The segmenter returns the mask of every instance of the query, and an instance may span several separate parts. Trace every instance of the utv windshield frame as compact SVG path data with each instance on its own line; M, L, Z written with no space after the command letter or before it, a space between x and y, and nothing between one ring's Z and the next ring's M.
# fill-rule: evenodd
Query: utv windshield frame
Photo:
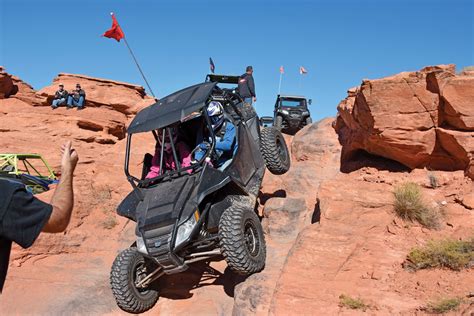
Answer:
M128 134L127 139L124 170L128 180L131 184L133 188L142 187L147 187L151 184L155 184L164 180L165 179L176 177L184 174L186 171L191 170L194 172L201 169L205 165L206 161L213 151L215 147L215 136L209 116L207 115L207 111L203 110L201 116L204 118L205 124L210 134L211 143L209 148L207 148L205 155L199 160L186 167L182 167L181 163L180 163L176 149L176 145L171 136L170 126L162 128L162 134L160 154L160 174L156 177L145 179L140 179L130 174L129 170L132 134ZM177 170L168 170L163 173L164 156L165 150L164 143L167 136L171 146L171 148L174 162ZM158 136L155 129L152 131L155 141L158 141Z
M170 95L162 99L156 103L140 111L132 121L127 130L127 135L124 170L125 175L135 191L138 192L141 201L143 197L139 188L145 188L163 181L163 180L184 175L186 171L193 170L193 173L206 168L207 162L214 150L216 141L211 121L205 109L209 102L215 100L215 101L224 102L223 106L225 111L226 98L229 97L229 103L235 113L236 109L236 102L231 98L237 98L237 103L241 103L242 101L239 95L226 89L222 89L217 86L217 82L205 82L181 90ZM210 135L210 145L203 157L189 166L183 168L180 163L178 157L175 144L170 136L170 127L178 123L183 123L191 119L197 112L199 117L203 118L204 124ZM160 174L156 177L148 179L138 179L129 172L130 157L133 133L152 132L154 136L155 141L158 141L158 135L155 130L162 130L163 138L161 143L160 158ZM169 170L163 173L164 145L167 136L170 141L171 147L176 170ZM196 148L190 153L193 154Z
M302 108L307 109L308 107L308 103L306 99L307 98L299 97L291 97L281 96L280 98L279 96L275 105L275 108L284 108L282 107L289 108ZM295 103L299 102L299 104L297 105L293 105L283 104L284 101L295 102Z

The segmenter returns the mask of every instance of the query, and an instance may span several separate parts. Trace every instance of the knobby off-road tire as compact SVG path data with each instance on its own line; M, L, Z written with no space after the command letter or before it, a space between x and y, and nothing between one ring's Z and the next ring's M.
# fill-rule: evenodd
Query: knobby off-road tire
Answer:
M283 123L283 119L282 116L279 115L277 116L276 117L274 126L280 131L281 131Z
M280 131L279 132L276 128L269 127L261 129L261 139L260 143L261 151L263 157L265 161L266 166L270 172L276 175L280 175L285 173L289 170L290 166L290 157L286 143L284 138Z
M124 250L117 256L112 266L110 277L110 282L112 291L118 306L123 310L127 312L136 314L144 312L148 310L154 306L158 299L159 293L155 290L148 289L144 290L138 289L135 285L138 270L136 270L146 266L145 258L136 250L138 249L132 247ZM150 269L147 273L152 273Z
M306 120L306 125L308 125L312 124L312 118L311 117L307 117Z
M249 275L260 271L265 267L266 253L266 246L262 226L255 212L247 206L239 205L234 205L225 211L221 217L219 224L219 236L221 252L230 268L237 273L243 275Z

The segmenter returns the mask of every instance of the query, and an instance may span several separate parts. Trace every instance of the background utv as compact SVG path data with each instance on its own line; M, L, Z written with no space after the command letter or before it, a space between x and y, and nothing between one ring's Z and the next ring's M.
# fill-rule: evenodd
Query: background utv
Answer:
M308 108L308 104L311 105L312 99L307 100L305 97L300 96L278 95L275 103L274 114L274 126L279 130L286 133L293 134L303 128L303 127L312 123L310 112Z
M280 132L273 128L260 128L259 120L252 106L245 105L240 97L233 89L220 88L217 83L237 84L238 77L209 75L207 82L188 87L164 98L157 103L140 111L129 126L125 162L125 173L134 190L118 206L118 214L136 222L137 241L119 254L113 263L110 279L113 293L120 308L130 313L141 313L151 308L157 301L159 294L155 284L151 286L153 281L165 274L175 274L186 270L189 264L222 255L231 269L239 274L248 275L262 270L265 264L266 250L262 227L256 212L256 200L266 167L274 174L283 174L289 170L290 159L285 142ZM151 132L157 141L158 134L156 130L162 129L163 145L166 137L171 141L170 126L179 129L181 138L192 148L196 147L196 136L199 129L207 129L211 139L204 157L185 169L179 163L175 144L171 143L177 170L166 172L153 179L144 179L150 167L151 155L145 154L142 176L138 178L129 173L129 162L133 134ZM214 168L207 163L212 157L216 139L205 107L212 101L219 101L224 107L226 119L236 126L237 149L232 158L219 168ZM162 145L160 161L163 161L164 147Z

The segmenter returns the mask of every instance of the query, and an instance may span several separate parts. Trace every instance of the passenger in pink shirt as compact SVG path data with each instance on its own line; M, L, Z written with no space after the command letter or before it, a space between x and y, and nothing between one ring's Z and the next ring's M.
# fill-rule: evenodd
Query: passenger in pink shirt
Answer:
M182 168L189 167L191 164L191 151L187 145L182 141L177 141L177 128L170 128L174 146L175 144L176 153L179 160ZM155 151L155 153L152 159L152 164L150 170L147 175L146 179L154 178L160 175L160 163L162 134L160 129L158 132L158 142ZM169 135L165 135L165 139L163 160L163 164L164 172L174 170L177 168L174 159L171 145L169 141ZM191 173L191 168L186 172Z

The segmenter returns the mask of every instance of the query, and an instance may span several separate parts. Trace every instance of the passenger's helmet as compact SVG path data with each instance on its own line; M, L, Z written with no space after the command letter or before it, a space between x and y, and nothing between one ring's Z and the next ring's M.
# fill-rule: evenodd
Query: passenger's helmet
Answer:
M168 130L172 133L171 134L173 143L176 147L178 135L178 131L176 127L170 127L165 131L165 129L158 129L157 131L159 148L161 148L161 146L163 138L163 133L165 132L164 147L165 151L167 152L171 152L171 146L170 139L168 131Z
M208 105L207 109L207 113L211 121L212 126L213 130L217 129L221 126L224 121L223 107L222 106L220 102L216 101L211 101Z

